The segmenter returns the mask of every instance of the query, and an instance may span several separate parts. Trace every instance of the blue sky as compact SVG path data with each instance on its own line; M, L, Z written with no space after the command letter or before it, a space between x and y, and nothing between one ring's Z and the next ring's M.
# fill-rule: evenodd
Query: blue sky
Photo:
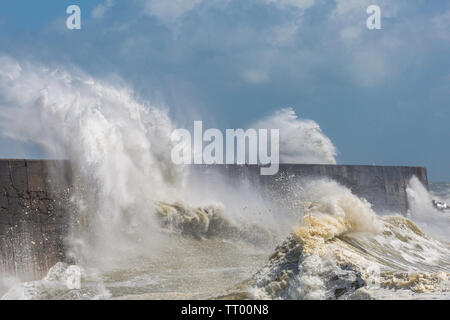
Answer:
M184 125L199 117L212 126L234 128L243 127L281 108L292 107L300 117L316 120L338 149L338 162L347 164L418 165L427 167L432 181L450 180L450 24L450 1L446 0L244 0L138 0L34 1L16 0L0 2L0 52L21 60L30 60L52 66L76 66L99 78L119 77L135 89L140 96L157 104L168 105L174 118ZM0 138L0 157L41 157L40 151L31 144L18 144L5 138ZM380 5L382 15L382 30L367 30L366 25L366 8L372 4ZM82 11L82 30L66 30L67 5L78 4Z

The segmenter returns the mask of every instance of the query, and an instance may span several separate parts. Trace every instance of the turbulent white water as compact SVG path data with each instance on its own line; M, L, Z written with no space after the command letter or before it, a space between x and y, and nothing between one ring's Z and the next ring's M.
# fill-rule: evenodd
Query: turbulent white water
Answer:
M94 79L77 69L53 68L28 62L21 62L3 55L0 59L0 103L1 107L0 124L3 135L21 141L30 141L41 146L49 157L70 159L76 179L72 194L72 201L76 210L69 241L71 249L70 256L87 270L98 269L106 272L118 268L135 268L135 264L123 266L123 261L134 261L141 258L157 260L170 249L173 233L198 239L222 238L226 241L243 240L256 245L264 241L264 248L275 239L279 226L272 228L275 223L270 208L257 194L249 192L248 186L231 186L221 181L221 177L210 178L208 187L201 181L191 179L188 186L186 168L173 165L170 159L172 144L170 138L173 127L166 110L138 100L126 85Z
M277 248L267 264L251 280L253 290L249 292L249 297L265 298L304 299L347 299L448 298L450 293L450 247L449 243L433 239L422 231L410 220L402 216L377 216L366 201L355 196L347 189L333 182L323 180L310 182L305 195L304 214L302 221L295 227L291 236ZM414 178L409 189L418 188ZM446 230L449 226L441 224L440 228Z
M450 212L443 212L436 209L432 204L432 200L439 200L448 203L450 199L449 192L450 188L440 188L441 194L429 193L416 177L410 181L409 187L407 189L408 199L411 209L408 216L419 225L423 230L437 238L445 241L450 242L450 234L447 229L450 225Z
M50 157L71 159L76 179L71 198L75 209L70 239L71 255L76 265L57 264L43 280L21 283L3 276L0 286L10 288L2 298L47 299L167 298L203 298L223 296L230 298L296 298L300 299L449 297L450 248L448 242L449 213L434 210L431 199L447 200L445 190L433 196L414 178L407 191L411 208L408 218L397 216L378 216L368 203L334 181L318 180L297 184L296 180L280 182L290 194L276 202L267 199L247 180L231 182L221 175L193 176L186 168L173 165L170 159L172 123L165 110L139 100L126 85L94 79L78 70L55 69L3 56L0 60L0 126L4 135L20 141L31 141L41 146ZM280 149L282 162L335 163L336 149L314 121L298 119L292 109L285 109L253 125L258 128L280 128Z
M107 255L130 254L131 243L138 241L145 242L149 248L155 247L154 226L154 199L163 200L176 192L176 185L182 181L182 174L179 169L171 165L170 159L165 151L170 145L171 123L165 112L137 101L130 90L123 86L101 83L76 70L67 71L38 66L28 63L21 63L3 56L0 60L0 91L2 99L1 127L4 135L14 139L33 142L43 147L50 157L70 159L80 183L79 187L84 196L74 193L74 201L79 202L80 216L89 215L92 230L89 235L92 239L80 238L80 246L82 240L90 241L89 250L84 250L83 255L98 256L97 250Z

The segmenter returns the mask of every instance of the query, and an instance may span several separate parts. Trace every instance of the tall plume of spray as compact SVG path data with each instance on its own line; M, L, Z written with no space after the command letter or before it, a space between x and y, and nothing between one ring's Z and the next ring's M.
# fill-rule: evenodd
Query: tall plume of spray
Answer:
M31 141L41 146L51 158L70 159L77 181L72 197L79 212L79 228L71 242L76 257L96 264L103 261L107 264L114 258L153 253L161 247L160 218L160 202L173 203L188 200L203 206L219 201L219 205L214 207L214 214L224 215L235 225L252 224L256 221L265 229L280 226L280 216L275 224L270 203L265 203L253 188L230 186L219 177L210 181L201 180L198 186L182 187L187 182L185 168L173 165L170 157L172 146L170 138L173 128L171 121L164 110L137 100L130 89L122 85L97 80L76 69L49 68L28 62L20 62L8 56L0 56L0 125L3 135L21 141ZM254 128L280 128L280 140L281 162L313 163L335 163L336 149L314 121L298 119L293 109L282 109L271 116L255 123ZM218 191L204 193L201 188Z
M273 128L280 129L280 163L301 163L306 164L310 163L317 164L336 164L336 148L328 137L323 134L319 125L314 120L300 119L292 108L286 108L277 111L269 117L256 122L253 126L256 128Z
M164 200L175 197L179 186L183 180L183 172L172 164L170 156L172 125L166 113L160 109L140 103L133 96L133 92L124 86L109 84L97 81L77 70L66 71L51 69L29 63L21 63L4 55L0 60L0 101L2 111L0 121L2 132L7 137L22 141L31 141L42 147L50 157L70 159L75 174L81 182L83 197L74 197L81 215L89 216L89 238L79 242L81 251L85 247L90 247L82 254L86 259L94 258L99 251L104 256L130 253L130 249L139 247L128 244L139 242L144 244L141 249L150 251L158 241L155 230L154 200ZM82 245L87 241L89 246Z

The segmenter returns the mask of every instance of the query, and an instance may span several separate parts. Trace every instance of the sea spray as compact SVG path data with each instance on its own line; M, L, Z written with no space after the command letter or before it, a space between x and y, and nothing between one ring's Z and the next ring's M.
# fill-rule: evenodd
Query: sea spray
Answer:
M71 195L77 209L71 242L74 257L82 266L57 265L49 274L57 270L70 276L62 282L46 279L36 282L17 284L4 297L64 299L105 298L136 294L146 297L215 297L224 287L247 278L251 279L228 291L228 297L307 299L386 298L395 290L395 296L414 296L448 297L450 256L448 244L434 239L418 227L433 231L426 219L430 197L423 188L412 180L408 192L411 203L410 217L420 225L402 216L377 216L368 202L353 195L350 190L332 181L311 181L298 186L294 177L287 188L291 199L281 199L275 204L261 196L256 188L244 180L232 185L220 176L196 182L186 179L186 168L173 165L170 159L172 125L166 111L139 100L127 86L94 79L80 71L46 67L2 56L0 60L0 100L2 108L0 123L4 135L17 140L34 142L43 148L49 157L70 159L75 172L75 184ZM265 128L282 127L280 141L281 161L335 163L336 149L315 122L298 119L293 110L287 109L256 123ZM260 265L269 252L259 243L273 241L273 236L286 238L273 252L265 266ZM449 226L445 216L436 215L438 223ZM288 223L293 232L286 237ZM281 211L284 203L289 213ZM255 231L260 238L250 237ZM94 269L105 267L100 273ZM80 280L82 289L76 288Z
M222 297L227 298L238 297L276 299L391 299L397 296L410 299L424 297L447 298L450 291L450 248L448 244L431 238L410 220L400 215L378 217L366 201L355 196L346 188L332 181L322 180L313 180L305 185L303 196L299 201L304 211L304 215L300 223L295 225L291 235L277 247L267 263L249 280L231 289Z
M280 129L280 140L279 144L280 156L280 163L299 163L306 164L310 163L317 164L336 164L336 157L337 150L330 139L323 133L320 127L314 120L302 119L298 117L292 108L284 108L261 120L255 122L252 126L254 128L275 128Z
M154 201L176 198L178 187L184 182L182 167L173 165L170 159L170 135L172 127L171 122L164 110L138 102L131 90L124 85L107 83L95 80L78 70L52 69L26 62L20 63L11 58L1 57L0 94L2 101L2 113L0 121L3 134L16 140L31 141L42 147L49 157L70 159L76 178L72 196L74 202L78 204L80 219L84 216L89 219L88 230L74 234L75 237L83 236L72 241L77 257L90 261L94 259L148 253L157 248L159 239L156 228Z
M183 218L196 216L206 206L224 199L226 208L221 215L234 226L251 226L268 227L267 222L274 226L273 214L254 192L247 192L244 199L241 188L220 183L220 179L203 183L210 189L216 189L221 184L224 192L212 194L207 198L191 185L186 186L187 167L174 165L169 157L173 146L170 137L174 127L165 109L140 101L129 87L117 81L113 83L93 78L76 68L52 68L25 61L20 62L4 55L0 59L0 99L2 110L0 125L4 135L13 139L32 142L40 146L49 158L69 158L74 174L74 181L71 197L76 209L71 215L73 219L69 255L78 263L100 266L114 265L115 261L143 255L158 255L160 250L164 250L166 238L160 228L176 230ZM161 215L161 202L178 209L179 218L169 220L177 224L169 227L167 218L175 215ZM241 210L246 204L254 207L245 212ZM192 211L186 216L186 208Z
M416 177L412 177L409 182L406 190L410 209L409 208L408 216L412 219L422 228L433 237L449 242L450 240L450 235L447 228L450 226L450 212L441 211L434 207L432 201L437 200L444 202L449 201L446 197L446 193L440 196L428 191Z

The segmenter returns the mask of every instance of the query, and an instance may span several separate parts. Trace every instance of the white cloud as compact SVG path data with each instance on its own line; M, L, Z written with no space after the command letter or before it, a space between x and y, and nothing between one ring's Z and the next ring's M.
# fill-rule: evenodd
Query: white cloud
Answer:
M269 77L265 71L259 70L246 70L242 75L245 81L251 84L261 84L265 83L269 81Z
M403 56L404 50L408 45L410 32L406 23L392 25L382 30L368 31L366 25L366 21L369 16L366 11L368 6L376 4L380 7L381 11L382 25L385 25L383 20L398 16L401 11L407 8L408 2L401 0L396 1L378 0L374 2L373 0L335 0L336 5L329 17L328 22L328 26L336 29L339 35L338 39L343 45L341 48L347 52L349 60L348 68L353 77L356 84L363 87L372 87L381 84L387 77L396 75L402 65L406 64L409 58L407 56ZM331 44L340 47L339 43L333 42Z
M214 2L214 5L220 6L222 4L226 4L233 0L211 0L207 1L203 0L140 0L144 5L144 11L149 15L157 18L164 23L172 23L184 15L197 7L202 3L210 3ZM268 5L274 5L280 9L290 8L307 9L313 6L316 0L255 0L256 2Z
M377 85L384 80L385 80L392 70L391 70L385 56L371 50L364 50L354 54L356 55L354 57L353 67L354 75L359 86L366 87L372 87Z
M362 19L364 22L367 15L366 10L368 6L376 4L381 7L382 16L386 18L391 18L397 16L401 6L406 3L403 1L381 0L373 1L375 0L336 0L336 7L332 14L333 17L340 17L346 19L352 18L353 19Z
M144 0L144 10L148 15L153 16L166 23L170 23L174 21L193 9L200 4L203 0Z
M92 11L92 17L97 19L101 19L109 9L113 7L115 3L114 0L105 0L105 2L95 7Z
M450 40L450 10L443 14L434 18L433 21L435 27L437 32L437 35L441 38L448 40Z
M270 35L269 34L269 39L272 44L276 46L280 46L287 45L292 43L292 41L297 33L300 26L300 22L295 22L297 23L288 23L281 25L276 26L272 28L272 31Z
M362 32L362 29L357 27L358 26L350 26L343 28L340 32L340 37L345 43L349 44L358 39L359 39L360 36Z
M356 10L362 9L363 8L367 8L368 2L367 0L336 0L336 7L332 14L332 16L341 16L348 15L352 13ZM361 14L365 14L365 10L361 12L363 13Z
M315 4L315 0L261 0L264 2L269 4L273 4L280 8L293 7L295 7L299 9L307 9L311 7Z

